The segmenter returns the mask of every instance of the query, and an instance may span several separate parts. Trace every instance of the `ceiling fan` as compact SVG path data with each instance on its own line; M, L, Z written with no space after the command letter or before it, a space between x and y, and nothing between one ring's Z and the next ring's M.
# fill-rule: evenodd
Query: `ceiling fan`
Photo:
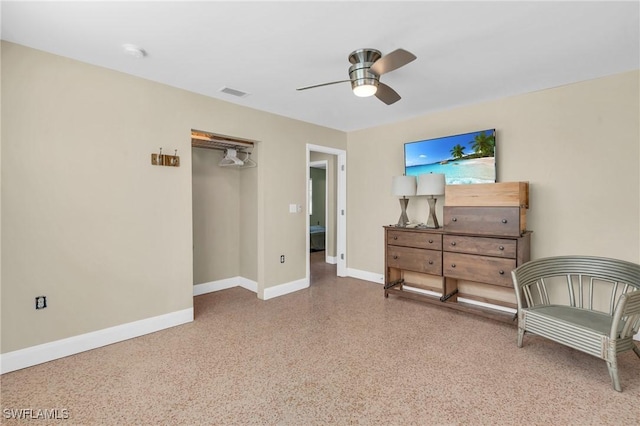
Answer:
M390 105L401 99L400 95L391 88L378 80L381 75L397 69L415 60L416 56L409 52L403 49L398 49L382 57L381 52L375 49L366 48L353 51L348 58L351 65L349 69L349 79L336 81L320 84L298 88L298 91L346 82L351 82L353 92L356 96L365 97L374 95L384 103Z

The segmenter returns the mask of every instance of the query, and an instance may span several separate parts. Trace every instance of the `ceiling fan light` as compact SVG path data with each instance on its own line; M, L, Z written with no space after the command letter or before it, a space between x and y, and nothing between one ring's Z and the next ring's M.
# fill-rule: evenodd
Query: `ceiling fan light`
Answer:
M378 81L375 77L367 76L369 75L352 80L352 89L354 94L359 97L367 97L375 95L377 91L378 85ZM358 70L358 72L363 72L365 71Z
M375 95L377 91L377 86L376 86L372 84L362 84L364 85L359 85L354 87L353 90L354 94L359 97L367 97Z

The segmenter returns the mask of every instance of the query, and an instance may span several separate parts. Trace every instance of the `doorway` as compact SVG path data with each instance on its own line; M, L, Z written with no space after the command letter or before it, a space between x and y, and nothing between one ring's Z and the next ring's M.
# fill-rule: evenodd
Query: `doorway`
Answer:
M322 146L307 144L306 179L308 185L311 181L311 171L312 165L319 166L326 164L326 185L324 189L326 194L324 227L326 239L325 262L336 265L336 275L342 277L347 276L346 265L346 151ZM308 234L306 240L306 279L310 280L310 255L318 256L317 252L312 254L311 246L311 225L319 225L311 222L313 207L311 203L311 191L309 189L306 199L306 229ZM318 215L316 214L313 219L318 223Z
M312 152L311 157L309 173L310 177L308 182L308 210L310 226L310 250L312 253L322 251L326 262L334 264L337 263L335 257L335 222L336 216L335 208L331 210L330 206L335 206L335 159L314 161L319 154Z

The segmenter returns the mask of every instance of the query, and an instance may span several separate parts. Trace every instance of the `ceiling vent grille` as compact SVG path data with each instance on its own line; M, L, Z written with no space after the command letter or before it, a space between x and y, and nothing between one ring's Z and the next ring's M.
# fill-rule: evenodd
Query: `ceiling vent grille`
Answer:
M231 95L237 97L245 97L249 95L248 93L235 89L227 87L220 88L220 92Z

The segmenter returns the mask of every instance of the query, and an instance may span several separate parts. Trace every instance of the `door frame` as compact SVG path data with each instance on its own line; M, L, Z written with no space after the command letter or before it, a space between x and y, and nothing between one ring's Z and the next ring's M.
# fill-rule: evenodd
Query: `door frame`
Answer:
M326 235L334 231L336 224L333 224L333 228L328 226L329 220L329 185L328 172L329 168L327 160L321 160L319 161L313 161L309 163L311 168L321 168L325 170L325 183L324 187L325 193L324 201L325 205L324 209L325 225L326 230L325 241L325 247L328 240ZM337 257L330 257L327 250L325 250L325 262L335 264L337 263ZM306 204L309 206L309 203Z
M343 277L347 277L346 228L346 186L347 182L346 171L346 151L344 150L311 144L306 144L306 173L305 187L308 187L308 183L310 178L310 152L316 152L328 154L336 156L336 178L337 182L336 201L336 244L337 276ZM306 226L306 279L309 283L310 275L310 261L309 257L310 249L310 243L308 235L310 224L310 220L308 212L309 200L309 194L307 189L305 198Z

